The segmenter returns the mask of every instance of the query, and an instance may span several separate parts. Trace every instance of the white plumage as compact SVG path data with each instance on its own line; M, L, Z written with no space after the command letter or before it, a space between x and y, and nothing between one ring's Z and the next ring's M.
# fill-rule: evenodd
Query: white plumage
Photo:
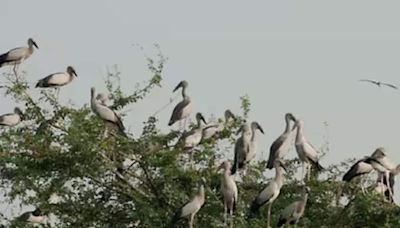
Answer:
M231 171L231 175L235 174L238 169L242 169L245 165L246 156L250 153L251 141L252 133L251 129L247 124L243 124L239 130L238 129L237 135L240 131L242 133L240 137L236 140L234 151L234 162Z
M238 198L238 191L237 186L233 177L231 174L230 169L231 169L231 165L229 161L224 161L219 168L220 169L224 169L223 177L221 181L221 192L223 197L224 205L224 219L226 222L226 218L227 214L229 214L231 218L236 209L236 206Z
M204 126L203 123L206 124L206 122L202 114L201 113L197 113L196 115L197 125L195 128L188 132L184 134L184 148L186 149L190 149L195 147L201 142L203 131Z
M117 126L122 134L126 134L124 132L125 128L119 116L112 110L108 107L104 105L98 100L96 98L95 93L95 89L93 86L91 89L91 108L93 112L103 120L114 124Z
M192 112L193 108L192 102L190 98L186 93L186 90L188 86L188 82L186 81L181 81L176 87L173 91L174 92L180 88L182 88L182 94L183 100L176 105L171 116L168 126L170 126L177 122L188 118Z
M264 134L264 130L263 129L258 122L252 122L251 125L251 136L250 145L250 149L245 159L245 164L247 164L249 163L255 158L258 146L257 145L256 134L256 130L258 130L262 133Z
M23 61L30 57L34 50L33 46L35 46L38 50L38 47L35 41L31 38L29 38L28 41L28 47L21 47L15 48L1 55L0 56L0 67L6 66L9 65L14 65L14 73L17 74L16 71L17 65L18 65Z
M184 205L179 209L177 211L172 219L171 223L171 227L173 225L181 219L188 217L189 217L189 227L191 228L193 227L193 223L194 217L196 214L201 208L204 205L205 199L204 185L201 185L200 188L199 192L196 194L192 200Z
M40 209L35 209L35 211L26 212L19 217L19 221L20 220L24 222L27 222L39 224L43 224L46 222L47 218L47 216L42 215Z
M203 130L203 135L202 139L205 140L211 138L218 133L224 130L227 125L228 125L230 120L233 119L235 119L235 117L232 112L228 109L229 110L226 110L224 114L225 120L225 122L224 123L214 124L206 126Z
M77 74L72 66L68 66L66 70L66 72L60 72L52 74L38 81L38 84L37 82L36 87L46 88L49 87L60 87L69 84Z
M252 203L250 210L251 214L254 215L258 214L260 208L264 205L268 205L268 209L267 222L268 222L267 227L270 227L270 222L271 206L275 199L279 196L283 183L285 168L280 160L276 160L274 163L275 171L276 171L275 178L270 181L266 186L259 194L256 198Z
M0 118L0 125L7 126L14 126L21 122L23 119L23 114L21 110L17 107L14 109L14 113L10 113L1 115Z
M286 113L285 116L285 120L286 126L284 131L272 144L270 148L270 152L268 161L267 166L267 168L272 169L274 164L275 159L282 159L286 156L289 151L291 144L291 130L290 121L291 121L295 122L296 120L294 116L290 113Z
M309 143L305 136L303 132L303 128L304 124L302 120L296 120L297 133L295 143L296 150L298 154L300 160L302 161L303 165L303 172L306 165L307 165L306 173L305 177L309 178L310 176L310 166L312 165L316 167L318 171L320 171L324 168L319 164L317 150Z

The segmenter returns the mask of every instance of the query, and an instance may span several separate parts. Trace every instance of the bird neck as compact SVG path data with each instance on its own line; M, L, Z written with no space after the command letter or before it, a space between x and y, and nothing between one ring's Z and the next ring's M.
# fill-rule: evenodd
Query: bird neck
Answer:
M300 141L300 140L304 139L302 126L300 125L298 126L297 127L296 141Z
M281 168L279 167L276 168L276 173L275 178L274 178L276 182L277 182L280 187L283 185L283 172Z
M256 137L256 131L257 127L253 126L251 128L251 141L254 141Z
M284 132L286 134L290 132L290 121L289 117L287 117L285 118L286 126Z
M303 204L305 205L307 203L308 197L308 193L306 193L308 192L304 193L303 198Z
M184 87L186 86L182 87L182 96L184 99L188 98L186 91L186 87Z

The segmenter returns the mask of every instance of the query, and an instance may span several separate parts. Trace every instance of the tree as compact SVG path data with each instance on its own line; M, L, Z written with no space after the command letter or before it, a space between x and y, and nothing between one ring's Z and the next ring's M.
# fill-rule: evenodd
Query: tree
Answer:
M250 101L248 96L241 97L243 113L232 126L227 128L216 138L203 142L195 152L189 154L175 144L181 135L178 131L162 132L156 116L151 116L143 122L143 130L135 129L134 136L124 137L115 132L103 134L109 127L92 113L89 106L76 107L59 103L53 90L41 90L40 97L36 98L30 95L30 87L23 73L17 81L13 74L4 74L9 83L2 85L6 95L24 106L26 120L16 127L2 129L0 139L0 160L2 188L6 191L6 199L14 204L19 200L25 205L39 206L46 215L52 214L52 223L42 227L167 227L176 209L188 200L197 192L198 184L203 176L206 180L206 203L195 218L195 227L224 227L223 218L223 206L219 190L221 175L215 170L225 158L226 152L231 154L236 132L250 110ZM383 200L382 196L372 193L360 194L356 181L350 184L344 184L339 181L347 162L327 167L324 174L319 177L315 174L307 184L312 188L304 217L298 224L302 227L396 227L400 225L398 207ZM138 102L144 102L147 95L155 88L161 86L163 71L166 59L160 52L156 60L147 57L148 66L151 76L147 82L139 85L133 93L125 93L120 86L121 77L118 71L109 72L106 84L112 102L111 109L121 110ZM249 205L270 177L265 176L266 161L258 161L248 167L247 175L238 183L239 193L239 200L234 221L235 227L266 227L266 207L262 211L260 216L253 219L248 218ZM299 164L298 159L285 161L288 167L285 184L279 197L273 204L272 224L276 224L281 210L301 195L300 183L295 177ZM14 218L0 216L7 227L25 227L30 226ZM60 202L48 201L55 193L59 196ZM186 227L186 221L181 221L176 227Z

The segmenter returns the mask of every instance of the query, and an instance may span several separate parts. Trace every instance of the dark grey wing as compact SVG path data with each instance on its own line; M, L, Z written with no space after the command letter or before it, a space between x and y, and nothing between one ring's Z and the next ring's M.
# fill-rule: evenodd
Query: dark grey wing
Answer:
M394 89L398 89L398 87L392 84L386 83L382 83L380 84L385 85Z
M368 82L378 85L378 82L373 80L366 79L362 79L358 81L363 82Z
M57 72L59 73L54 73L47 76L39 80L36 85L35 88L39 87L44 88L53 86L55 85L49 84L50 79L54 76L52 75L59 74L62 72Z
M272 144L270 148L270 152L268 161L267 166L268 169L272 169L273 168L276 157L276 154L279 149L282 145L284 141L287 138L283 135L282 135L276 139Z
M114 112L116 111L113 111L115 116L116 116L117 120L117 122L115 123L117 126L121 134L126 137L127 136L124 131L125 131L125 128L121 119L119 115L116 115L118 114Z
M242 140L238 139L240 140L237 140L235 144L234 155L234 159L233 164L231 170L231 175L234 175L239 167L239 162L240 162L239 160L238 149L241 145L242 144Z
M22 214L18 219L18 220L26 222L29 218L31 214L31 212L26 212Z
M365 161L365 159L363 159L356 162L356 163L352 165L350 169L346 172L342 179L343 181L347 181L347 182L351 181L354 177L364 174L365 173L360 172L358 167L360 163Z
M173 125L176 121L181 120L179 119L182 114L183 109L189 104L190 100L184 99L176 105L174 109L169 122L168 125L169 126Z

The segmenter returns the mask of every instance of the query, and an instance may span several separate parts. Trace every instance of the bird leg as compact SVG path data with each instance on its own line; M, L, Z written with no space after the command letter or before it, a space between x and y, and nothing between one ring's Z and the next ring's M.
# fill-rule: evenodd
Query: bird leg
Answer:
M193 227L194 213L193 213L190 215L189 228L193 228Z
M307 181L310 181L311 171L311 164L308 164L307 167Z
M225 201L224 203L224 225L226 225L227 221L227 205Z
M304 172L305 168L305 164L303 161L302 165L302 169L301 178L303 182L304 184L305 182L305 177Z
M268 212L267 217L267 228L268 228L272 227L270 226L271 212L272 203L269 203L268 208L268 210L267 214Z
M234 220L233 222L233 216L234 204L234 200L232 200L231 203L231 205L230 209L231 207L230 212L230 227L233 228L233 224Z
M392 197L393 199L393 195L391 187L389 181L389 174L390 176L389 172L385 172L386 184L386 185L388 189L390 198L389 201Z

